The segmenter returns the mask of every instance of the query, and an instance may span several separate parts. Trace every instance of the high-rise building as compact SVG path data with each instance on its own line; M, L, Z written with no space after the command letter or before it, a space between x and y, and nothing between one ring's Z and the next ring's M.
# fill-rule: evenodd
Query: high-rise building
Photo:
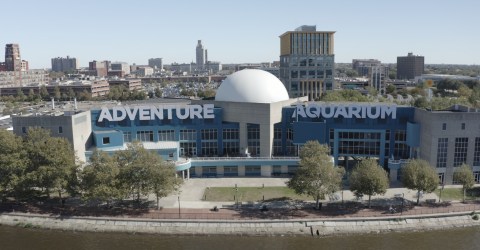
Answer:
M163 68L163 62L162 58L150 58L148 61L148 66L153 67L151 68L155 68L155 66L158 70L162 70Z
M51 59L52 67L52 71L59 72L64 72L73 71L77 69L78 69L78 60L75 58L71 58L68 56L65 58L59 57Z
M401 56L397 57L397 79L413 79L417 76L421 76L423 74L424 70L424 57L422 56L412 55L414 54L409 52L407 56Z
M111 70L109 70L109 75L111 71L113 74L111 75L119 75L114 73L120 73L118 74L122 77L126 75L130 74L130 67L128 63L124 62L114 62L116 63L111 63L110 68L111 66Z
M327 91L334 89L334 31L316 31L316 26L312 26L304 25L292 31L288 31L280 36L280 79L286 87L290 97L308 96L310 101L318 98Z
M370 69L372 67L382 66L381 65L381 61L380 61L376 59L353 59L352 62L352 69L356 71L357 71L358 75L361 76L365 76L369 75Z
M6 44L5 51L5 61L6 71L21 71L22 63L20 54L19 45L17 44Z
M202 70L204 67L205 61L205 57L204 48L201 42L201 40L198 40L198 43L196 47L196 64L197 70Z
M104 77L108 75L107 74L109 67L109 61L98 61L94 60L94 61L89 62L89 70L88 74L100 77Z

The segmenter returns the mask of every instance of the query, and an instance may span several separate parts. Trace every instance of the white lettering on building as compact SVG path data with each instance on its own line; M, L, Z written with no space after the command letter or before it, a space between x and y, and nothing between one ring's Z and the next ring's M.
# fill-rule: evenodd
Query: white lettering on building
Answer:
M397 110L395 105L374 105L376 106L368 105L357 104L345 105L323 105L315 103L310 103L305 106L298 104L295 109L292 118L302 117L317 118L323 117L324 118L336 118L340 117L347 118L355 118L384 119L390 116L392 119L396 119L396 112Z
M110 110L109 108L103 107L100 112L98 122L109 121L121 121L125 119L134 120L138 117L139 120L153 120L157 119L162 120L165 118L171 120L175 114L177 118L181 120L190 118L191 119L197 118L200 119L214 119L214 104L205 104L203 105L171 106L172 105L164 106L138 106L130 108L129 106L114 107ZM166 117L164 117L164 111L166 111Z

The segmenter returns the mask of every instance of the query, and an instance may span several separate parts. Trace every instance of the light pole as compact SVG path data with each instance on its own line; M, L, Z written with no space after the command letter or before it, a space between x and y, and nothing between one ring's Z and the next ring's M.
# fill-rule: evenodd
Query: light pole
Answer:
M442 186L440 190L439 201L440 204L441 200L442 192L444 188L444 184L442 182Z
M404 193L402 193L402 204L401 211L401 215L403 215L404 205Z
M178 198L178 213L180 219L181 217L181 213L180 200L180 196L176 197Z

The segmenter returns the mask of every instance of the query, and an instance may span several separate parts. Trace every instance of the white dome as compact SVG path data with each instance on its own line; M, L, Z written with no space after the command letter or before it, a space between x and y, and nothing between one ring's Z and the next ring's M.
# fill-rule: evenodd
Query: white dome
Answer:
M215 100L218 101L243 102L252 103L272 103L282 101L289 100L289 95L282 82L272 74L262 70L252 69L244 69L228 76L221 84L216 93Z

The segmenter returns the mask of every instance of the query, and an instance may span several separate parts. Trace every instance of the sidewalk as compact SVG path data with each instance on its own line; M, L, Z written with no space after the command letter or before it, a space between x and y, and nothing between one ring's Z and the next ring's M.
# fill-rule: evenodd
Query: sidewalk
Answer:
M171 195L160 200L160 206L163 208L178 208L180 200L180 206L184 208L197 208L210 209L215 206L219 207L226 206L233 206L235 202L215 202L203 201L203 196L204 192L207 187L226 187L230 186L234 188L235 184L239 187L246 187L279 186L285 186L289 178L204 178L198 179L194 179L186 180L182 186L179 194ZM387 206L390 205L396 205L392 198L397 197L402 197L412 202L416 202L416 191L410 190L406 188L396 187L390 189L383 195L372 196L372 206L381 205ZM359 201L350 190L343 190L335 193L333 201L338 202L342 201L342 195L344 202L351 201ZM421 201L433 199L438 201L438 196L433 193L425 194L421 197ZM284 204L278 203L270 205L282 207ZM155 200L155 196L150 196L149 200ZM364 202L368 200L368 197L363 197ZM322 200L323 204L331 200Z

